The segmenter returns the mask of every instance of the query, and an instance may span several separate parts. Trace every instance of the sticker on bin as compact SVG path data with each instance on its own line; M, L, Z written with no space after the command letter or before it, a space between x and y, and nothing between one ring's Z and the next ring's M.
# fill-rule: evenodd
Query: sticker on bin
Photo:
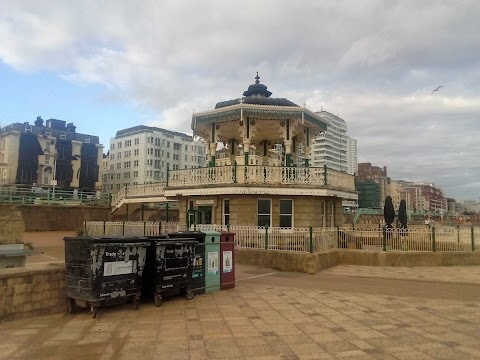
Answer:
M208 274L218 274L218 252L208 252Z
M103 275L106 276L121 275L130 274L134 272L134 260L130 260L128 261L108 262L104 263L104 271Z
M233 262L232 251L223 251L223 272L226 273L232 272L233 268L232 263Z

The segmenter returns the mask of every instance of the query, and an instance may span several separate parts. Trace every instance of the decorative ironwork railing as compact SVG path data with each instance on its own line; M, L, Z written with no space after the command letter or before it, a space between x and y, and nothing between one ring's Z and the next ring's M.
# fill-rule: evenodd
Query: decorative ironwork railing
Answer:
M293 228L242 226L231 226L211 224L205 225L191 225L190 230L203 231L229 231L235 233L235 245L240 248L248 248L272 250L280 250L304 252L316 252L337 249L351 249L373 251L414 251L418 252L467 251L478 251L480 247L480 227L457 227L451 226L414 228L406 230L396 228L388 230L383 227L378 229L370 228L335 227L319 228ZM174 232L188 230L187 225L171 222L151 222L129 221L125 222L101 221L87 221L84 225L84 234L92 236L151 236L164 235Z
M284 185L302 185L316 187L325 186L348 191L355 191L354 176L322 167L290 167L233 165L235 166L225 166L169 170L167 182L124 186L116 194L112 194L112 206L117 207L124 198L163 196L165 187L174 188L182 188L206 185L232 185L236 184L247 185L267 185L271 186Z
M327 185L332 187L351 191L355 191L354 180L355 176L322 167L286 167L243 165L212 167L174 170L169 171L168 182L168 187L186 187L202 185L228 184L271 185L302 185L323 186Z

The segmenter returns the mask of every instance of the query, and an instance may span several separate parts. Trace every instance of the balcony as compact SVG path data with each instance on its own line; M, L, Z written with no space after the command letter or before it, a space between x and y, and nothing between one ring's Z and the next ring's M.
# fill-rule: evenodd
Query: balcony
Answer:
M131 185L122 188L116 194L112 194L112 206L117 209L124 203L147 202L156 202L167 201L167 198L173 199L185 191L192 194L202 195L203 190L208 189L208 193L217 192L216 188L222 187L224 191L229 188L231 194L236 193L256 192L267 193L276 189L278 194L287 189L289 194L306 195L335 196L357 199L354 182L354 176L324 167L309 167L305 168L291 167L230 165L226 166L169 170L167 182Z
M324 187L346 191L355 191L354 176L324 167L301 167L250 166L239 165L235 166L224 166L175 170L169 171L167 187L170 189L179 188L187 188L224 185L279 186L311 187L315 188Z

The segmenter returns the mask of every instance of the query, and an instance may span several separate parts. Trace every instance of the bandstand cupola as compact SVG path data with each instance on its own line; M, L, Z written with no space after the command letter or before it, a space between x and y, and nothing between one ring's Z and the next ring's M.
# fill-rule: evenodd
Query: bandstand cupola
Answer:
M203 112L194 113L192 117L192 128L194 135L203 139L207 144L209 151L210 159L209 166L215 166L215 155L220 143L229 150L231 162L237 161L237 155L242 154L243 165L249 165L249 154L253 151L259 154L262 159L262 165L268 165L271 158L281 156L283 166L309 166L310 142L321 132L327 130L327 123L315 113L304 106L299 106L286 98L271 98L272 93L261 82L257 71L254 83L249 86L247 90L243 92L243 97L217 103L214 110ZM300 162L298 154L303 153L304 160Z

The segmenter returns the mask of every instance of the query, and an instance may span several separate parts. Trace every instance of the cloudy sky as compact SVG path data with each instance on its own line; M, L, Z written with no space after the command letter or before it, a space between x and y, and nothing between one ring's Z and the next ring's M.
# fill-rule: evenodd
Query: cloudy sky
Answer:
M36 116L73 121L80 132L97 134L106 145L116 130L140 124L152 125L189 133L192 111L209 110L219 101L239 97L253 81L256 70L275 97L285 97L316 111L322 109L346 119L350 136L358 140L359 161L387 167L391 178L434 183L442 188L447 196L459 199L478 199L480 195L480 34L478 28L480 5L479 0L433 1L318 0L210 1L155 0L133 1L56 1L0 1L0 126L15 122L35 121ZM432 95L432 90L441 85L445 86Z

